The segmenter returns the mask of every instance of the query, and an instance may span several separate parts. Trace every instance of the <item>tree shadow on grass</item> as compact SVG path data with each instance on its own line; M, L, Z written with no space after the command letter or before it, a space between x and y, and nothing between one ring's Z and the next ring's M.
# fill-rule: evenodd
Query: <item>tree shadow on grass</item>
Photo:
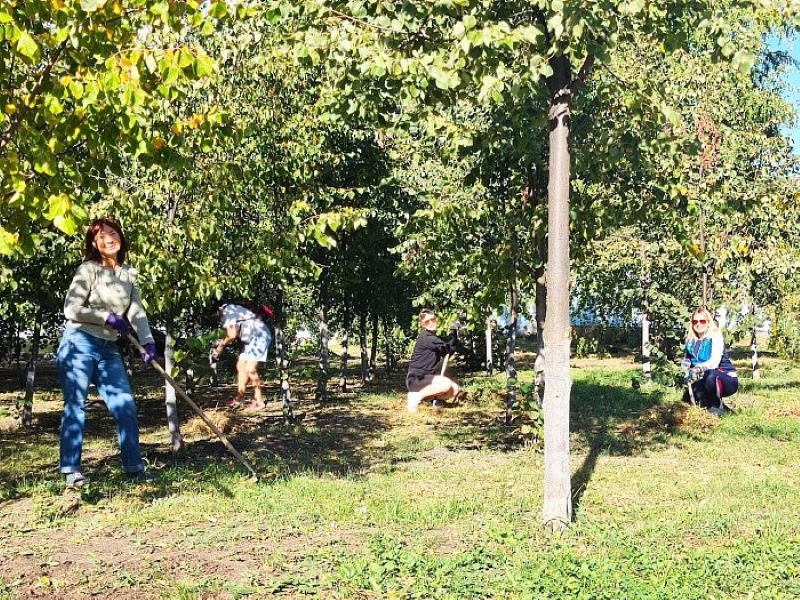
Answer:
M350 388L359 393L338 394L332 381L330 403L314 404L314 384L307 380L295 385L297 424L284 424L276 381L266 386L265 397L271 401L266 410L254 413L224 410L225 401L233 395L233 386L199 387L193 398L266 482L275 476L306 472L355 477L381 466L390 468L397 463L418 458L417 453L376 443L390 430L404 423L404 369L399 369L390 375L379 374L372 384ZM586 457L573 476L574 504L577 509L601 454L631 455L674 443L674 433L692 434L684 429L683 405L665 403L663 393L638 391L625 386L576 381L573 386L571 420L573 443ZM151 469L161 474L161 480L147 486L142 493L154 497L172 494L172 487L201 481L231 498L232 494L214 473L248 473L205 426L182 400L178 399L181 428L185 438L184 448L176 454L170 450L165 422L163 383L153 372L137 372L132 381L139 410L143 453ZM19 497L24 482L37 479L62 484L56 467L61 403L51 402L34 405L35 425L33 430L0 433L4 459L0 466L1 498ZM505 427L502 403L495 406L469 404L421 416L428 435L432 432L437 443L452 451L484 449L509 453L524 448L517 428ZM107 485L127 486L119 467L119 451L116 445L116 426L102 402L94 401L88 409L86 439L110 440L112 450L85 452L84 465L93 481L102 480ZM6 466L5 457L30 456L23 469ZM385 398L369 399L369 395L396 397L396 406L387 407ZM29 445L51 446L49 453L30 452ZM455 369L456 378L462 380L465 374Z
M321 405L312 403L314 386L307 383L293 387L299 401L295 408L296 424L288 425L284 422L277 384L273 383L265 388L265 399L270 400L265 411L225 410L225 402L236 392L232 386L199 388L193 398L205 414L266 481L276 474L308 472L345 476L366 472L377 462L385 461L385 453L371 448L374 441L395 425L396 414L379 408L360 408L354 394L338 394L331 389L331 402ZM179 417L185 442L180 452L171 451L166 425L162 380L148 372L135 374L132 380L137 402L142 453L150 469L163 476L148 486L147 495L155 497L171 494L170 486L186 481L203 481L214 487L213 471L249 474L185 402L178 398ZM31 481L63 486L63 477L57 470L60 420L63 406L61 402L34 403L34 424L33 428L0 432L3 460L0 466L0 501L27 496ZM116 424L101 400L93 394L87 404L84 454L81 467L91 480L122 487L129 485L121 471ZM399 389L398 381L379 381L363 392L387 394ZM110 442L112 450L98 450L88 446L95 440ZM83 491L87 501L93 496ZM229 491L220 488L221 493L231 495Z
M575 515L601 455L633 456L680 443L688 439L700 439L716 423L714 418L681 402L677 391L658 389L648 391L636 390L626 386L577 381L572 384L570 426L574 454L584 454L584 459L572 475L573 511ZM486 406L468 406L462 409L450 421L450 431L441 433L449 449L484 449L498 451L515 451L522 447L517 428L504 426L502 397L496 397L489 411Z
M586 449L586 455L580 467L573 474L572 482L573 496L573 514L576 515L583 495L588 486L600 455L605 454L613 456L633 456L665 448L671 445L679 445L685 440L699 440L718 424L718 419L710 415L704 410L695 408L681 401L678 392L662 389L644 392L623 387L577 382L573 387L571 410L571 430L579 445ZM679 434L681 441L675 439Z

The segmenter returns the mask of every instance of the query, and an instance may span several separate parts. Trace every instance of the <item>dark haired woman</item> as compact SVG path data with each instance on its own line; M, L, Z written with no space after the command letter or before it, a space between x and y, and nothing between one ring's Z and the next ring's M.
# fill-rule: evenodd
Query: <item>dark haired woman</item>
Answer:
M452 380L437 372L438 363L440 359L447 355L453 354L456 350L456 342L454 337L448 341L443 340L436 335L437 327L437 318L433 311L424 308L419 315L419 323L422 330L417 339L410 362L406 382L408 391L407 402L407 411L416 413L420 403L424 398L447 399L457 396L460 390L458 385Z
M60 436L60 471L65 474L68 488L79 488L89 482L80 469L84 433L85 409L89 385L94 384L116 422L124 472L131 478L144 479L144 464L141 457L137 411L130 384L116 342L118 336L126 336L131 324L146 351L141 357L147 365L156 357L156 351L146 314L141 303L135 270L124 263L129 248L120 226L110 218L92 221L85 236L84 261L78 268L68 291L64 306L67 323L57 354L57 366L64 399Z

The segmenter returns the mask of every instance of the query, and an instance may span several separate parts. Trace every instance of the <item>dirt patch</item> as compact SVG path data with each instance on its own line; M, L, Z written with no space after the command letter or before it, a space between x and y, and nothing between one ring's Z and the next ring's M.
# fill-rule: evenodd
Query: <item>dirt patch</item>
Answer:
M179 544L157 532L147 531L128 532L117 530L87 530L84 521L67 530L50 530L46 536L21 534L15 537L14 548L3 550L0 578L14 590L13 582L21 578L26 582L18 587L23 597L98 598L151 598L163 594L153 589L152 572L162 574L164 582L155 582L164 593L169 581L179 581L185 577L197 578L198 574L213 580L238 582L245 580L246 574L258 568L257 547L241 540L227 548L205 548L196 553L190 539Z

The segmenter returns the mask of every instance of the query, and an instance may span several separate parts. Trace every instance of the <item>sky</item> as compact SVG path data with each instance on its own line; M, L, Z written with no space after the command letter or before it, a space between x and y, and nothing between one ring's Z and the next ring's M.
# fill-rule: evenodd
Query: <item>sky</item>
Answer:
M787 74L786 81L788 85L785 97L794 104L796 112L800 115L800 67L795 67ZM776 45L788 51L794 59L800 63L800 36L795 36L793 39L781 41ZM798 123L792 128L786 128L785 133L793 140L794 152L796 155L800 156L800 123Z

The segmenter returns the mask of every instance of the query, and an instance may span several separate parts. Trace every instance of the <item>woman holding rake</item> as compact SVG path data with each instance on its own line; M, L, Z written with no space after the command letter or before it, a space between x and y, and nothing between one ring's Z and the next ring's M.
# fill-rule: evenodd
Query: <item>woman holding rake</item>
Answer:
M146 314L140 300L135 270L124 263L129 246L119 225L110 218L102 218L92 222L85 235L84 258L71 283L64 306L67 323L57 353L57 367L64 398L64 405L60 433L60 470L66 477L67 487L77 489L89 482L80 470L85 420L85 407L90 383L94 384L116 422L124 472L132 479L147 480L140 449L137 410L126 371L116 343L118 335L126 336L131 323L144 348L143 359L147 365L156 357L156 349Z

